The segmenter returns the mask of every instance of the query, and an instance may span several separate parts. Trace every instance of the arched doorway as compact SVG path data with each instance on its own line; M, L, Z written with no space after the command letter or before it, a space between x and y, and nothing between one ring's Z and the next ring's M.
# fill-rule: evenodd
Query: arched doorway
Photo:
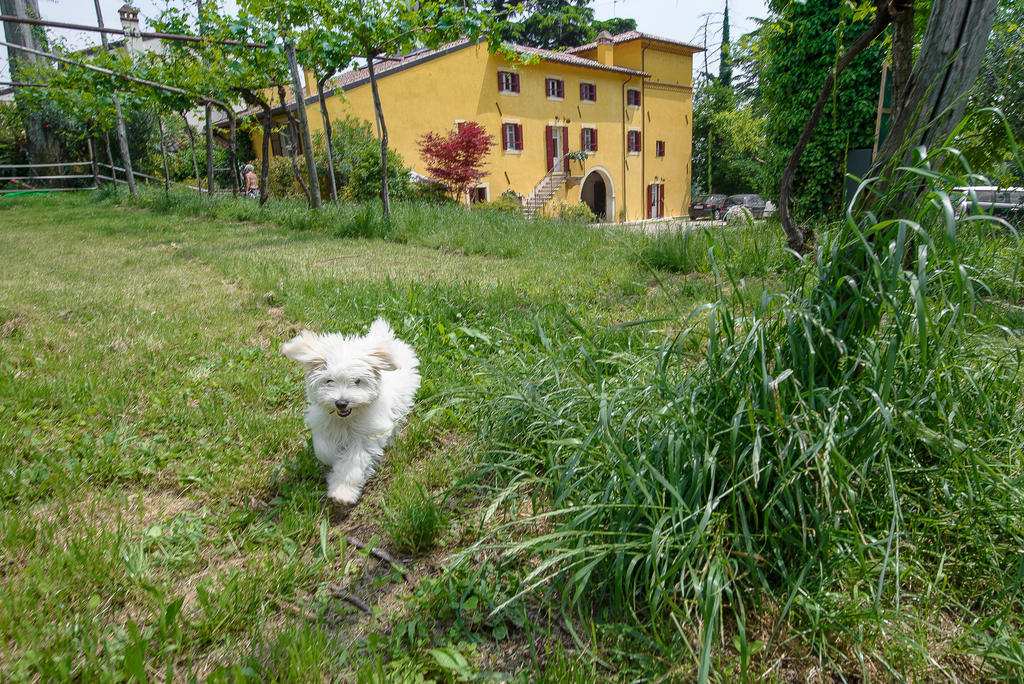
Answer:
M601 167L596 167L589 172L581 186L580 201L586 204L597 217L604 220L614 219L614 192L610 177Z

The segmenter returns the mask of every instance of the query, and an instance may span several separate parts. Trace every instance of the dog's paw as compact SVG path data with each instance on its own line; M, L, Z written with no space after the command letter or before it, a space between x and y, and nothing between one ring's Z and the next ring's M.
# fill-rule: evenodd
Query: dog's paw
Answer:
M352 485L345 483L341 483L331 488L328 492L328 497L333 501L337 503L351 506L357 502L361 493L360 489Z

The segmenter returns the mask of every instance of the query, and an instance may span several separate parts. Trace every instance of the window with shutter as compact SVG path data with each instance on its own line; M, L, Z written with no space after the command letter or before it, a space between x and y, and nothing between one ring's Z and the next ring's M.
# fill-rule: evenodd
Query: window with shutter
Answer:
M548 99L564 99L564 81L559 79L549 78L546 81L546 91Z
M665 141L656 141L656 157L665 157Z
M507 152L520 151L523 149L522 142L522 127L520 123L502 123L502 149Z
M596 102L596 85L592 83L586 83L580 82L580 100L586 102Z
M641 92L636 89L627 89L627 106L640 106L641 102Z
M513 72L505 71L498 71L498 86L499 92L507 94L519 92L519 75Z
M630 153L637 153L641 152L641 131L632 130L628 132L627 139L627 151Z
M581 150L589 152L597 152L597 131L593 128L585 127L581 129Z

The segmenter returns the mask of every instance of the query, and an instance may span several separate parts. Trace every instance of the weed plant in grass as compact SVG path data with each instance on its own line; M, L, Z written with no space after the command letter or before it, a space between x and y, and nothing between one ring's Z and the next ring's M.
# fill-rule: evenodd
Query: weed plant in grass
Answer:
M395 485L392 489L390 498L382 525L399 552L403 553L418 554L429 550L435 543L445 523L444 512L438 502L419 484L406 481Z
M692 667L676 664L678 676L706 680L717 666L737 667L742 677L768 671L773 658L797 648L814 652L828 670L847 676L938 677L965 655L967 677L1024 672L1024 662L995 635L1024 636L1019 600L1024 569L1018 552L1024 542L1024 421L1021 333L1002 315L1019 301L1021 247L1012 229L988 217L956 217L947 192L963 180L932 172L933 155L877 199L874 207L892 206L910 180L928 179L929 188L902 218L881 220L869 213L849 217L802 268L792 270L787 293L751 292L739 280L724 281L733 293L693 312L683 330L651 354L622 339L622 331L591 333L582 325L536 325L543 352L493 373L499 388L488 403L480 438L488 453L483 467L499 486L489 511L501 521L494 536L506 555L523 559L522 583L495 610L541 596L586 621L632 623L643 641L661 646L666 663L678 662L678 648L690 648ZM684 243L679 256L716 255L721 244L705 235L709 250ZM943 627L953 615L965 631L952 645ZM694 348L704 351L695 368L691 361Z

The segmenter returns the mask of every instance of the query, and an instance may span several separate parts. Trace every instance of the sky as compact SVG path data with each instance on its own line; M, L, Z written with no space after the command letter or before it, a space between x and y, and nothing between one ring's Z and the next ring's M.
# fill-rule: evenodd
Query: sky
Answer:
M591 4L597 18L627 17L636 19L639 31L687 43L703 45L705 25L707 21L709 71L717 73L718 49L722 25L722 11L726 0L594 0ZM96 26L96 15L93 0L37 0L42 17L49 20ZM766 0L729 0L731 38L735 39L757 26L751 18L764 18L767 13ZM136 0L132 3L139 11L145 31L147 17L154 17L166 7L194 6L196 0ZM66 39L70 48L82 48L100 43L98 33L56 32ZM105 26L119 28L120 24L117 11L126 0L100 0ZM0 50L0 80L10 80L5 50ZM236 0L225 0L226 9L233 11L236 5Z

